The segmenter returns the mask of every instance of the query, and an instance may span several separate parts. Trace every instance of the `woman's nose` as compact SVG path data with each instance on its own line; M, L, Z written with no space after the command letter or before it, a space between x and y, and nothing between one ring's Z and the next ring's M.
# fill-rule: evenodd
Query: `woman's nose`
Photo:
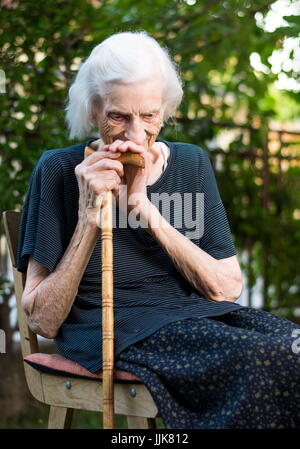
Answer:
M128 123L127 128L125 132L125 138L137 144L138 145L142 145L146 142L147 138L147 134L142 123L135 121L130 122L132 123Z

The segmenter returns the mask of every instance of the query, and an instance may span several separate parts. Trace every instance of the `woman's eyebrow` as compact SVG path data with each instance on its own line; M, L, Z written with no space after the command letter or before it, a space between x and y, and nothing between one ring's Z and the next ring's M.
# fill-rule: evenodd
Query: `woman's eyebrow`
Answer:
M152 110L147 110L144 112L142 112L142 114L146 114L155 113L153 114L159 113L159 109L150 109Z
M108 109L107 114L114 113L112 114L126 115L130 115L129 113L115 109L110 109L112 110L109 110Z
M107 114L112 114L110 113L121 115L131 116L132 114L131 112L116 110L118 109L109 109L111 110L107 110ZM152 109L146 110L140 113L142 115L153 113L155 114L159 113L159 109Z

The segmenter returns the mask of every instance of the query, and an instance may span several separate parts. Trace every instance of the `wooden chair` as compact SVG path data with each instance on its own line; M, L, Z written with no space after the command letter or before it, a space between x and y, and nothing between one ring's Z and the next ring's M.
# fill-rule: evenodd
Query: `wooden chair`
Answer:
M26 316L21 304L21 299L27 277L16 269L16 261L21 213L14 211L5 211L3 215L5 232L12 264L16 299L17 305L21 348L27 385L32 395L39 401L50 406L48 429L63 428L70 428L74 409L102 412L103 395L102 380L102 373L96 374L91 373L74 362L56 354L43 354L39 353L38 339L28 326ZM159 417L158 410L154 401L149 391L139 378L127 372L119 370L114 370L114 406L116 415L126 415L129 429L140 429L156 428L155 418Z

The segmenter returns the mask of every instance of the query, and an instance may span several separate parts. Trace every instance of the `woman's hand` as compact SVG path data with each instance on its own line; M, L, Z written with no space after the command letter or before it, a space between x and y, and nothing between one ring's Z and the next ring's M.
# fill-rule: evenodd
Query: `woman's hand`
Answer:
M78 218L83 222L87 221L94 226L98 226L97 218L99 213L99 205L97 204L97 200L104 192L112 190L115 197L118 197L119 186L121 182L121 177L124 175L123 164L116 160L122 153L118 152L103 151L103 149L91 154L75 167L75 173L79 188L79 203Z
M128 164L124 165L124 175L122 179L127 186L127 190L128 212L138 205L140 201L144 201L148 199L146 186L150 173L151 162L148 150L144 147L136 144L130 141L115 140L112 144L104 145L103 150L105 152L111 152L114 154L118 154L129 151L140 154L144 160L145 166L144 168L139 167ZM121 198L119 198L119 203L121 202Z

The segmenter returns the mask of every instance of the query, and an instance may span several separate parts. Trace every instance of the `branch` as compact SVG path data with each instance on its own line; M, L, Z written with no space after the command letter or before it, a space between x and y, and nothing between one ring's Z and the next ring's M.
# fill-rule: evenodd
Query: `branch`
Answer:
M202 10L197 13L193 15L192 21L201 17L205 15L209 9L213 8L215 6L223 0L213 0L211 1L206 3L206 5ZM181 31L185 29L185 27L190 27L191 25L191 19L190 15L185 19L179 19L180 23L181 24L176 27L173 28L169 31L176 32Z
M269 1L265 3L265 4L258 8L254 10L250 10L248 13L248 15L254 16L257 12L261 12L266 10L270 5L274 3L274 0L269 0Z

